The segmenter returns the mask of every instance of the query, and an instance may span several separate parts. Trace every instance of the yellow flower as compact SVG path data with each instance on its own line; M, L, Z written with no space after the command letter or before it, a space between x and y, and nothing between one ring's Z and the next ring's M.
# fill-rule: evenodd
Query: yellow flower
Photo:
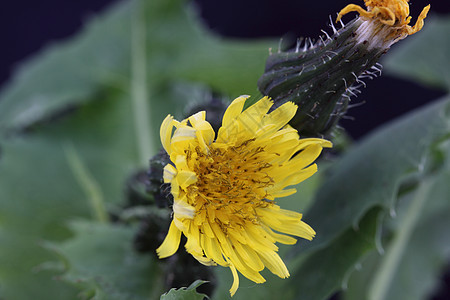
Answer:
M346 14L350 12L358 12L365 23L360 27L356 33L360 35L359 39L363 42L369 42L369 47L379 47L388 48L394 43L421 30L424 24L424 21L430 8L430 4L424 7L414 26L409 26L411 18L409 15L409 0L364 0L367 11L357 5L352 4L348 5L338 13L337 22Z
M216 137L211 125L205 120L205 111L200 112L180 122L176 121L170 115L166 117L161 126L160 134L163 147L170 156L171 163L164 167L164 182L171 184L171 192L174 198L173 211L173 219L167 236L157 251L160 258L171 256L177 251L182 233L187 237L186 250L200 262L206 265L220 265L231 269L234 279L230 292L233 296L239 285L238 271L256 283L261 283L265 281L259 272L266 267L273 273L282 278L288 277L289 273L284 263L277 253L278 248L274 243L295 244L297 240L291 235L311 240L315 234L314 230L301 220L302 214L282 209L274 202L276 198L288 196L296 192L294 188L285 188L307 179L317 171L317 165L312 163L320 154L323 147L331 147L331 142L316 138L300 139L296 130L286 124L292 119L298 107L290 101L268 114L273 102L265 97L244 111L243 107L248 96L241 96L234 100L224 114L221 127ZM172 135L173 127L177 128Z

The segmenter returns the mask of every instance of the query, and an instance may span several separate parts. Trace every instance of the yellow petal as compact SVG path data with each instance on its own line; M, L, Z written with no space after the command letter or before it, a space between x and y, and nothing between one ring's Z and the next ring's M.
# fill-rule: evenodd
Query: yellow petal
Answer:
M213 142L215 135L215 133L210 123L205 120L206 114L204 111L202 111L188 118L193 127L198 131L199 131L204 140L207 145L209 145Z
M183 153L185 149L189 149L189 145L193 142L192 141L196 140L196 131L193 127L183 126L175 130L174 134L171 141L171 149L172 151L176 151L179 153Z
M263 223L261 225L276 241L281 243L284 244L291 245L296 244L297 240L297 239L287 235L277 233L273 231L267 226Z
M280 198L289 196L296 193L298 191L294 188L290 189L280 190L275 192L269 193L275 198Z
M351 12L357 12L362 16L367 18L371 18L372 16L372 14L364 9L358 5L353 4L349 4L340 11L337 17L336 22L338 22L341 20L342 16Z
M300 170L310 165L318 158L321 153L323 148L319 145L315 144L309 146L305 149L296 155L296 156L286 163L286 168L298 170Z
M252 269L247 267L243 269L241 269L237 266L235 266L238 271L247 278L251 280L256 283L263 283L266 281L264 277L258 272L253 270Z
M228 239L217 224L215 222L214 224L210 224L219 242L220 247L222 250L223 255L230 261L239 269L245 269L245 264L237 256Z
M169 227L169 231L165 239L161 245L156 251L158 255L159 258L164 258L173 255L178 249L180 241L181 236L181 232L175 225L173 221Z
M210 123L205 120L206 114L203 110L200 112L195 114L189 117L189 121L192 125L196 132L196 136L198 140L201 149L205 154L209 154L209 145L214 141L215 133Z
M250 247L243 245L239 242L237 240L231 239L232 243L235 248L236 251L245 263L253 270L257 272L261 271L264 269L264 265L260 259L257 253Z
M193 219L195 214L195 208L190 205L184 201L182 200L176 200L176 198L174 202L173 209L174 213L177 218L182 218Z
M207 234L205 235L211 238L215 238L215 235L211 228L209 223L208 221L204 221L203 224L204 233Z
M240 96L233 101L227 109L224 114L222 121L222 125L219 129L217 136L216 143L230 142L230 138L236 136L239 130L239 125L237 121L238 118L241 113L244 106L246 100L250 96Z
M182 189L184 189L194 183L197 182L197 178L196 173L191 171L186 171L184 170L177 173L176 179L179 185Z
M260 256L265 265L267 266L270 271L281 278L285 278L289 277L289 272L287 268L284 263L276 252L272 251L273 252L267 252L259 253Z
M259 253L267 251L278 251L278 247L274 244L275 240L266 233L264 229L263 229L259 226L253 224L249 224L246 228L247 230L246 231L248 235L248 243L253 249Z
M211 258L213 260L218 264L222 266L226 266L229 264L224 260L223 255L220 246L217 240L217 239L205 237L204 234L201 239L204 246L204 251L207 257Z
M239 230L231 230L230 232L229 230L229 235L240 243L245 245L247 242L246 237L242 234L243 232Z
M239 286L239 277L237 273L236 269L233 264L229 263L231 264L229 266L233 276L233 282L232 286L229 291L231 296L234 296Z
M275 192L283 189L288 186L295 185L307 179L317 172L317 166L318 165L314 164L300 171L294 172L288 172L289 169L285 168L283 168L288 176L288 177L282 179L278 176L278 181L272 186L271 186L266 190L270 193L275 193Z
M163 175L164 183L170 183L177 174L177 170L176 169L173 165L169 164L168 164L164 167L163 171Z
M201 263L206 266L213 266L217 265L214 261L208 258L201 256L199 256L192 254L195 259Z
M275 125L274 129L272 129L274 132L277 131L286 125L294 116L297 110L297 105L291 102L286 102L266 116L265 116L263 120L263 124L273 124Z
M286 213L285 209L279 215L274 211L263 209L258 209L258 214L263 222L269 227L279 232L287 234L293 235L304 238L310 240L315 236L315 232L309 225L304 222L300 220L294 220L290 219L288 215L282 215Z
M171 193L175 199L179 199L180 197L180 189L177 181L175 180L174 179L171 183Z
M330 148L332 147L332 143L329 141L324 139L316 138L306 138L304 139L300 139L298 148L295 150L297 151L301 150L305 148L310 145L315 144L319 145L324 148Z
M265 97L260 100L245 110L238 118L239 125L241 130L246 132L248 134L248 138L251 138L265 125L262 121L264 117L269 110L273 103L268 97Z
M371 12L373 16L378 17L380 18L380 22L389 26L393 26L395 24L396 20L396 16L392 10L388 8L384 7L375 7Z
M199 227L191 225L188 230L189 231L185 234L187 237L187 241L185 245L186 251L191 254L195 256L203 256L203 251L200 245L200 233L198 228Z
M185 170L189 170L189 167L187 163L187 159L185 155L177 155L175 159L175 165L177 170L180 171Z
M282 224L284 222L296 222L301 220L302 216L303 215L297 212L284 209L282 209L278 206L277 205L273 205L271 206L266 208L262 208L260 207L256 209L258 216L275 220L279 220L278 224Z
M285 151L281 152L279 159L280 162L283 163L288 160L292 158L293 155L306 148L314 145L319 146L322 148L327 148L332 147L332 143L326 140L322 139L315 138L301 139L299 141L297 137L297 145L286 149ZM279 151L281 150L276 150Z
M204 111L200 111L189 117L188 119L192 126L193 127L195 128L201 122L206 120L206 112Z
M430 8L430 5L426 5L428 6L424 7L416 22L417 23L413 26L408 34L413 34L419 31L423 28L424 24L424 20L427 16L428 12Z
M223 117L222 123L222 127L226 128L230 126L235 119L240 115L244 106L245 102L250 96L246 95L242 95L234 100L233 101L226 110Z
M187 232L188 230L189 223L189 219L181 218L179 218L175 216L174 215L173 222L178 229L183 232Z
M173 126L173 117L169 114L163 121L160 128L160 136L162 145L166 152L170 155L171 151L170 142L171 144L171 138Z
M272 140L270 144L266 146L266 151L272 153L276 153L282 155L280 154L285 153L289 156L285 158L288 159L292 156L291 151L287 151L287 149L293 149L298 146L298 138L291 138L293 139L288 139L284 141L274 141ZM281 158L280 161L282 161Z

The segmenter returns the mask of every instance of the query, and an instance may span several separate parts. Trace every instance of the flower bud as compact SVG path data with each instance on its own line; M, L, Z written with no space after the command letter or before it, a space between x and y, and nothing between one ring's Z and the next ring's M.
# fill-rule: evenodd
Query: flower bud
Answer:
M355 96L360 93L359 88L366 86L364 79L376 77L381 73L381 66L377 62L392 44L420 30L423 26L423 20L427 14L430 6L425 7L418 19L417 23L412 27L408 25L410 20L407 0L366 0L367 11L356 5L348 5L339 13L337 21L344 15L353 11L360 13L360 17L347 24L338 30L332 24L333 36L326 33L315 43L310 39L305 39L303 46L299 42L293 50L271 53L267 60L265 71L258 81L258 87L261 93L272 98L277 107L290 100L299 106L298 114L291 120L290 125L297 129L302 136L323 136L329 134L339 120L346 112L351 96Z

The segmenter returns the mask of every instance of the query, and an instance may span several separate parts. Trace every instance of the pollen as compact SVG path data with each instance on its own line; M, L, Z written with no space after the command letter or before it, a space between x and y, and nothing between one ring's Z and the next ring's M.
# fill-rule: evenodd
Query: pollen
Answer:
M221 127L216 135L211 126L206 120L206 112L200 112L180 122L175 120L169 115L162 123L160 132L162 144L170 157L171 163L164 167L164 181L171 184L171 192L174 197L173 212L173 219L164 242L157 250L160 259L173 255L179 247L181 234L187 237L186 251L204 265L220 265L231 269L234 281L230 290L232 296L239 286L238 272L257 283L266 281L259 272L266 267L273 273L282 278L288 277L289 273L282 259L278 256L276 243L293 244L297 241L293 236L311 240L315 234L314 230L302 220L302 215L296 212L285 210L276 204L276 198L284 197L295 193L296 189L291 187L312 176L318 170L314 162L324 147L332 147L329 141L314 138L300 139L298 132L287 124L295 115L297 108L295 104L289 102L268 113L273 103L267 96L243 111L244 103L248 97L242 96L233 101L224 114Z
M204 155L198 148L196 149L197 159L194 171L198 178L197 184L188 187L188 199L192 199L190 204L195 206L197 212L205 211L205 214L197 214L194 219L194 223L201 224L207 220L203 219L208 215L208 211L215 211L212 215L221 216L214 221L219 223L226 235L228 228L234 229L244 227L246 222L257 223L258 219L255 209L259 207L267 207L270 202L265 198L271 196L267 194L267 188L275 183L265 170L270 169L272 165L264 160L264 147L252 147L253 140L248 140L237 146L226 150L218 149L213 149L208 155Z

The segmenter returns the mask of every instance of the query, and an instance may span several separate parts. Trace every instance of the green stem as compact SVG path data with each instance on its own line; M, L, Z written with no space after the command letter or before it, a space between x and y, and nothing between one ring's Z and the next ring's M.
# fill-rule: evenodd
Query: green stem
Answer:
M428 198L430 190L433 185L433 180L423 180L414 197L411 202L406 214L404 218L399 225L399 230L390 244L387 250L385 259L382 260L381 264L376 273L372 284L370 287L368 297L371 300L381 300L386 299L389 289L403 255L406 250L408 242Z
M132 75L131 82L132 104L135 126L135 131L138 151L139 163L145 165L147 164L152 152L152 145L151 141L153 140L152 132L150 129L150 119L148 103L147 80L147 75L146 68L147 64L146 57L146 37L145 12L142 0L138 0L135 2L134 13L132 19L132 32L131 49L132 47L131 68Z
M105 208L103 194L99 185L87 168L76 151L75 147L70 143L64 144L64 151L69 164L69 166L75 178L85 193L89 202L92 212L92 213L96 220L102 223L107 223L109 219L108 215Z

